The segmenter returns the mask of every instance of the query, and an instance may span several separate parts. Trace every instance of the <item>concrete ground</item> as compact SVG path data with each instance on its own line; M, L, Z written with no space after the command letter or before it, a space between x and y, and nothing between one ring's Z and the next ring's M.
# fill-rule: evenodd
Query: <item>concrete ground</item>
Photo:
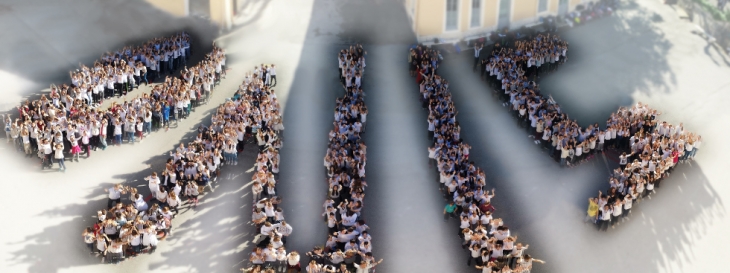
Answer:
M191 136L188 132L207 119L209 113L236 89L245 71L260 63L276 63L279 82L275 90L284 108L284 143L279 187L287 219L295 229L287 248L304 252L326 241L326 228L320 217L326 189L322 163L335 100L342 92L336 77L335 53L349 42L363 42L368 53L368 66L364 81L370 113L364 138L369 147L368 186L363 214L372 231L375 256L386 259L377 272L474 272L465 265L466 253L461 250L455 222L442 222L441 213L444 202L437 191L435 171L427 164L426 111L420 108L415 81L407 75L406 57L408 44L412 39L403 7L388 1L362 1L309 0L303 1L256 1L236 20L237 26L216 40L229 54L231 70L210 101L177 128L153 134L142 143L111 148L94 154L94 159L69 164L66 174L42 172L30 161L0 144L0 172L6 177L6 194L0 200L0 217L9 221L0 233L0 267L5 272L236 272L251 249L249 169L255 154L247 148L238 166L226 168L215 192L204 197L197 209L187 210L175 220L172 237L161 243L156 254L140 256L116 266L103 265L86 253L79 232L92 223L94 212L106 204L103 188L120 181L137 186L148 173L157 169L173 146ZM571 44L569 61L558 72L541 79L543 89L560 102L564 110L584 123L602 121L619 106L646 101L664 113L662 118L674 122L684 121L685 128L702 134L705 141L695 164L680 166L654 197L636 207L630 220L604 234L581 222L587 197L606 187L607 159L599 158L573 169L560 169L530 141L487 87L470 71L470 54L448 55L440 72L451 84L464 138L474 147L472 157L489 175L488 181L497 189L496 212L530 248L529 253L548 262L532 272L713 272L730 265L723 256L730 239L726 232L730 226L722 199L730 198L730 189L723 182L729 171L721 156L730 152L723 141L729 119L723 107L728 101L728 67L725 58L689 31L694 28L656 0L636 0L614 16L563 33ZM162 15L140 1L53 1L35 9L39 1L17 1L0 5L1 49L10 48L15 54L0 53L0 100L5 110L50 83L63 80L77 61L89 62L107 50L176 30L190 20ZM218 32L204 29L195 34L204 42ZM76 17L74 9L108 12Z

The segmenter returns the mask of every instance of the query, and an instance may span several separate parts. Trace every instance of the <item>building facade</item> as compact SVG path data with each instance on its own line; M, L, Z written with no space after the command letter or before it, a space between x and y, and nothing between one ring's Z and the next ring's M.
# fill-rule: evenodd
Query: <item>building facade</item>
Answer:
M176 16L200 16L209 19L216 24L222 29L227 29L231 28L236 9L244 1L238 0L145 0L150 4L164 11Z
M539 18L550 15L562 15L574 10L577 5L588 1L582 0L404 0L405 8L410 18L411 25L418 38L419 42L431 43L437 38L442 42L448 42L485 36L489 32L507 27L512 29L527 25L539 23Z

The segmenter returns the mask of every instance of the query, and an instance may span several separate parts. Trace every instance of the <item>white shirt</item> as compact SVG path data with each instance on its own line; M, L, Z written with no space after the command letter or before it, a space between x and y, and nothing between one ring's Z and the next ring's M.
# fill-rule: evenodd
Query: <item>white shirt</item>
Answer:
M350 215L349 217L345 214L342 215L342 224L346 226L350 226L354 225L358 215L353 213L351 217Z
M619 205L614 205L613 208L612 215L616 217L621 215L622 213L622 207L619 203Z
M287 261L289 265L294 266L298 264L299 264L300 259L299 255L295 255L289 254L287 257Z
M140 195L138 199L134 200L134 205L136 209L140 211L144 211L147 210L148 206L144 199L142 195Z
M121 198L121 191L119 191L114 187L110 187L108 191L108 198L114 200Z
M148 176L148 185L150 189L150 190L153 194L159 191L160 180L159 177L154 177L154 178L150 176L149 178Z
M355 265L356 269L356 273L368 273L369 271L372 267L373 266L368 263L365 267L360 267L362 266L358 263L353 264Z
M56 149L55 152L55 158L58 159L63 159L65 157L63 153L63 149Z
M53 152L51 144L42 144L41 147L41 149L43 149L45 155L48 155L52 153Z
M166 202L167 198L167 192L164 192L156 191L155 194L156 199L162 202Z
M611 211L610 207L607 211L605 208L602 208L600 209L601 213L601 220L610 220Z
M276 261L276 251L275 249L271 249L267 248L263 250L263 252L265 259L266 262L272 262Z
M148 231L150 232L143 232L143 239L142 241L143 245L148 246L150 245L155 246L157 245L158 241L156 232L152 231Z
M265 226L262 226L261 229L261 233L262 235L266 235L268 236L271 231L274 230L275 227L273 225L269 227Z
M94 233L88 233L90 234L85 234L84 237L84 242L88 244L93 243L94 243L95 239L94 235L92 234Z
M105 240L101 239L102 240L97 240L97 249L102 252L106 250L106 244Z
M282 225L281 223L275 225L277 231L283 236L288 236L292 233L293 229L288 223L286 225Z
M630 197L624 199L625 202L623 206L624 206L624 209L628 210L632 208L633 201L634 200Z
M180 201L179 197L176 196L176 198L167 198L167 202L169 206L173 207L177 207L180 203Z
M364 242L359 245L360 251L362 251L364 253L368 253L372 251L372 246L369 242L366 246L365 243L366 242Z
M130 244L134 246L140 245L141 243L141 236L139 235L135 236L132 236L132 238Z

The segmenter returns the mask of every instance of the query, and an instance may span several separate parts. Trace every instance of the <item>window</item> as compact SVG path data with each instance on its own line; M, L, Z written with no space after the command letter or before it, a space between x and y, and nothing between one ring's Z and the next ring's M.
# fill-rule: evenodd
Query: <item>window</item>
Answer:
M568 0L559 0L558 10L558 14L560 15L564 15L568 13L569 5L569 4Z
M538 13L547 11L548 5L548 0L539 0L538 9Z
M481 4L482 0L472 0L471 10L471 14L470 27L477 27L481 26L481 17L482 11Z
M446 3L446 30L448 31L453 30L457 30L458 28L458 1L460 0L447 0Z
M511 19L511 7L512 3L511 0L499 0L498 26L496 26L500 29L507 27L508 27Z

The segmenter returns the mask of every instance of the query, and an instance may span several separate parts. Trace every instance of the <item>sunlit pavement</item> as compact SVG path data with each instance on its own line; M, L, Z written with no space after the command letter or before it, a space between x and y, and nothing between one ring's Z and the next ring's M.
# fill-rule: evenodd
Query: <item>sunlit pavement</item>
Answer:
M113 147L79 163L68 163L68 173L41 173L36 165L2 144L0 171L4 176L5 193L0 200L0 216L8 221L0 233L0 267L5 272L233 272L243 265L251 246L249 169L255 155L248 146L238 166L226 166L216 191L202 198L200 205L175 219L172 237L162 242L155 254L139 256L116 266L99 264L99 259L86 254L80 231L93 222L93 213L107 203L102 189L114 183L142 184L141 178L158 169L173 145L193 136L189 132L238 87L244 72L261 63L276 63L279 83L275 89L284 109L284 142L279 189L288 222L295 228L286 248L303 252L326 241L326 228L320 217L326 188L322 163L335 99L343 92L337 81L335 53L350 41L364 42L368 55L364 86L370 111L365 137L369 147L368 186L363 215L371 227L375 255L386 259L377 272L470 272L456 232L457 222L443 223L441 216L443 202L435 185L436 177L427 160L426 111L420 108L415 82L406 71L407 45L412 38L402 9L387 1L366 2L325 0L293 1L257 1L236 20L237 27L216 40L227 50L232 69L209 103L199 108L192 116L168 132L155 132L142 143ZM700 38L689 33L693 26L676 18L676 12L654 0L641 0L618 12L616 17L603 19L562 34L571 43L569 61L555 73L542 79L542 90L553 95L566 111L583 123L602 121L619 106L644 101L663 112L662 119L684 123L686 129L703 134L704 144L696 163L681 166L651 200L637 205L630 220L604 234L581 222L587 197L606 187L607 167L600 157L575 169L561 169L534 145L483 83L470 71L471 55L448 55L439 73L450 81L465 140L473 146L472 158L489 173L488 182L497 189L496 212L536 257L549 261L532 272L709 272L730 265L722 255L730 244L729 227L722 201L730 195L730 187L723 183L729 172L722 156L730 152L724 142L729 115L723 110L728 101L728 61ZM163 15L138 1L77 1L58 1L38 9L42 14L33 14L35 1L9 2L10 16L0 16L4 40L0 46L13 49L1 56L0 105L5 110L52 82L62 81L78 61L92 61L103 52L131 42L149 39L192 21ZM47 13L73 14L70 9L89 9L104 7L106 13L82 20L67 15L44 19ZM198 37L209 39L211 31L199 30ZM107 9L127 11L117 15ZM137 13L135 20L123 20Z

